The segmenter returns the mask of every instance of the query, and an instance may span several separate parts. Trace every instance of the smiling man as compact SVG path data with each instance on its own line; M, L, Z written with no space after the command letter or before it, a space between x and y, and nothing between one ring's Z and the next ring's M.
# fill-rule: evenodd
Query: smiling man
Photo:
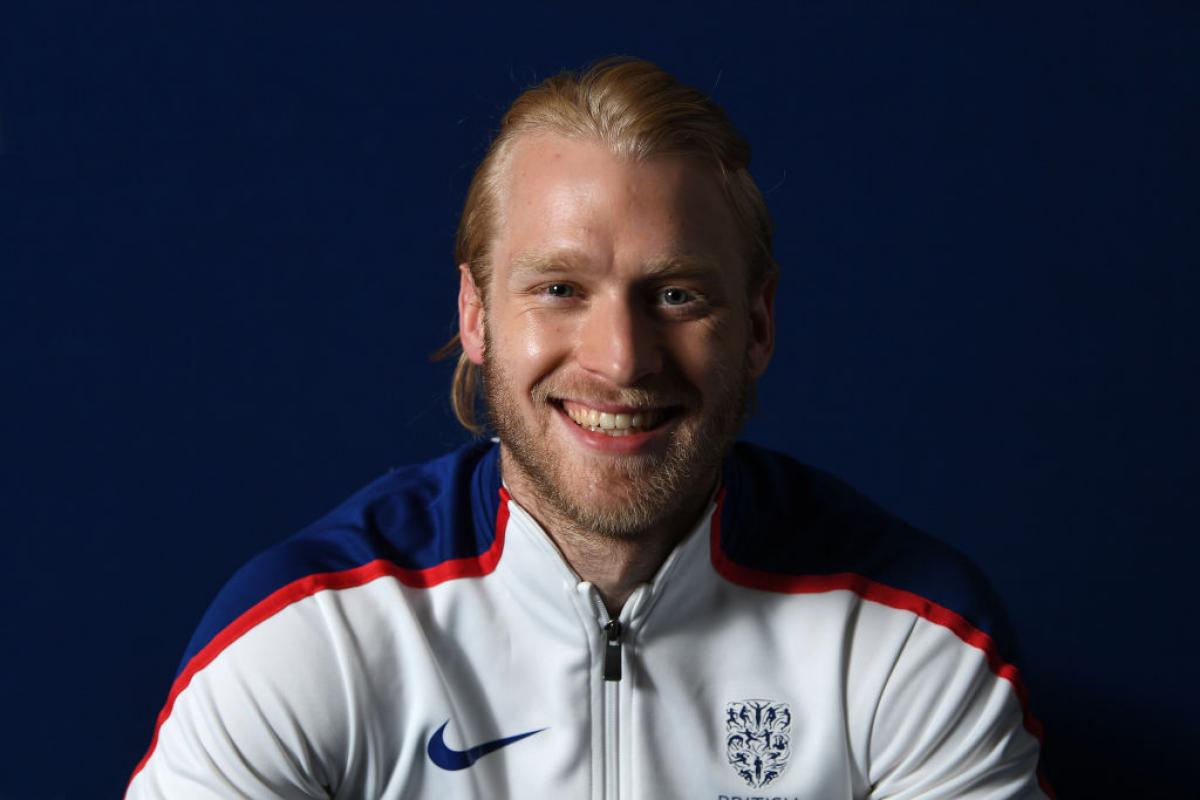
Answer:
M477 279L471 270L481 257L465 255L461 271L460 313L465 358L484 369L488 403L501 443L501 471L512 494L552 536L570 564L595 584L612 612L618 611L635 586L647 580L670 550L693 525L716 488L719 465L739 426L750 381L764 370L771 351L773 274L762 271L751 280L744 259L745 247L715 171L685 155L665 155L640 161L615 155L606 143L545 131L522 135L506 154L507 185L495 200L503 226L489 241L490 274Z
M189 645L149 750L130 782L128 797L568 798L1024 798L1050 795L1036 774L1039 732L1009 654L1002 616L978 574L961 556L896 520L833 478L776 453L735 442L754 383L772 356L775 276L768 211L747 170L750 152L717 105L645 61L616 60L549 80L518 97L472 182L458 235L460 352L453 397L459 420L476 432L477 389L497 438L385 476L314 525L251 562L224 588Z

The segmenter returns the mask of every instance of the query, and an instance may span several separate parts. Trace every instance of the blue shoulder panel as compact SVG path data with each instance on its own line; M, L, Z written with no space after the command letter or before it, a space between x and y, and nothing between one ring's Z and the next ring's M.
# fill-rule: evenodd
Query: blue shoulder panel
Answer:
M474 442L428 463L395 469L365 487L319 521L254 558L228 581L207 611L186 650L176 675L180 674L193 656L239 616L283 586L311 575L349 570L383 558L405 569L424 570L453 559L474 557L486 551L494 541L500 486L497 447L490 442Z
M721 544L726 556L734 563L763 572L798 576L855 573L875 582L915 594L955 612L995 640L1001 654L1010 661L1016 658L1014 637L999 599L980 570L960 552L921 532L882 509L838 479L776 452L739 442L725 462L723 477L726 493L721 520Z

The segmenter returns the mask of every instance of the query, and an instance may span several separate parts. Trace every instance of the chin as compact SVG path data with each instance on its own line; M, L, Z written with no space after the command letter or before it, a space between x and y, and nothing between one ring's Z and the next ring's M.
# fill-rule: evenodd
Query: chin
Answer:
M543 494L561 515L582 529L615 538L636 538L647 530L672 521L684 504L695 502L697 482L705 479L692 470L696 465L660 456L636 455L598 458L577 454L565 455L557 464L568 469L543 473L539 482Z

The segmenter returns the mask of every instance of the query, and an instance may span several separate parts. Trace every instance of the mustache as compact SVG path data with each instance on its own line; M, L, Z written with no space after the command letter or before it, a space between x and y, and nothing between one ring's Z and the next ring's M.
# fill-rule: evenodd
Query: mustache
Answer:
M554 399L569 399L586 403L619 405L646 408L689 407L696 404L696 392L694 388L681 386L613 388L579 380L547 380L536 384L529 392L534 403L546 403Z

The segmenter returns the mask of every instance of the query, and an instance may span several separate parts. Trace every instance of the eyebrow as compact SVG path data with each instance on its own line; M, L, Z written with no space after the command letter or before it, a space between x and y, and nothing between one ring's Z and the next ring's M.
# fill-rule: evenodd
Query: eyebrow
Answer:
M720 275L725 269L717 259L705 255L693 254L681 254L663 259L653 261L648 264L648 273L650 277L712 277Z
M579 253L570 250L547 253L531 252L518 255L511 260L511 275L536 275L589 270L586 261ZM646 278L687 277L710 277L718 275L723 271L722 265L715 259L705 255L685 253L652 260L646 264Z
M511 274L515 276L519 274L529 274L536 275L583 268L583 259L570 250L549 253L529 252L520 254L514 257L511 262Z

